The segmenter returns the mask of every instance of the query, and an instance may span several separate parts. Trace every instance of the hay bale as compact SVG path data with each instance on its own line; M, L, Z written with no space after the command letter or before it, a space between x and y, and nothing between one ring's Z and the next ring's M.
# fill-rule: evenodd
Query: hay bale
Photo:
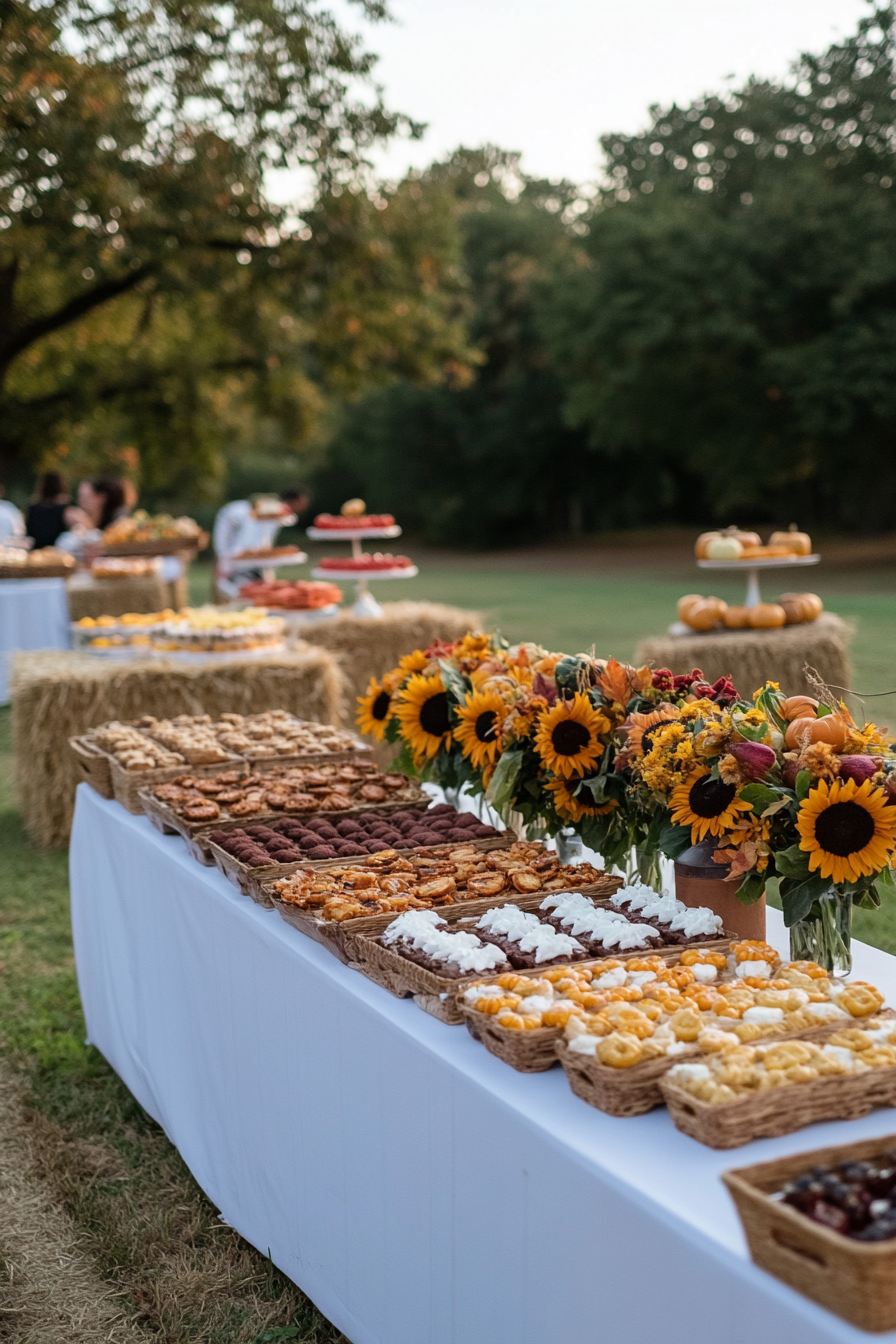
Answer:
M710 682L724 675L729 675L742 695L749 696L768 679L776 681L790 694L814 694L802 671L807 664L815 668L826 683L846 687L850 685L849 647L855 628L832 613L825 613L812 623L775 629L694 633L688 635L652 637L639 642L635 656L636 662L670 669L673 673L682 674L700 667Z
M76 764L67 746L68 738L110 719L131 719L147 713L162 717L185 713L257 712L280 707L307 719L339 724L346 692L336 661L326 650L299 644L294 651L268 658L192 666L169 660L143 660L124 664L108 663L82 653L44 652L13 655L11 670L12 726L20 807L28 834L43 847L64 846L68 839L78 776Z
M332 620L302 629L302 637L308 642L327 649L336 656L346 681L347 693L352 699L349 718L354 716L353 698L365 691L371 676L380 676L396 666L400 658L417 648L427 648L436 638L452 642L470 630L482 629L482 613L434 603L402 601L383 604L383 619L356 618L346 611Z
M74 622L84 617L117 616L130 612L143 613L157 612L171 605L170 585L157 575L134 577L96 579L89 572L81 571L72 576L67 585L70 617Z

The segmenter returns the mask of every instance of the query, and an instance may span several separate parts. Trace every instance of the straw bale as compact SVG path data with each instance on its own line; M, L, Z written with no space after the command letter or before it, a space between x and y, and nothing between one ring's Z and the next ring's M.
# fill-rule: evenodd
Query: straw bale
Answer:
M327 649L337 657L347 682L347 692L352 698L351 716L353 716L353 698L365 691L371 676L379 676L395 667L401 657L417 648L427 648L436 638L452 642L471 630L482 629L482 613L429 602L400 601L383 604L383 618L378 620L354 617L347 610L335 618L303 629L302 637L308 642Z
M700 667L710 682L724 675L729 675L742 695L749 696L768 679L776 681L790 694L814 694L803 672L807 664L816 669L826 684L849 688L851 675L849 648L854 631L853 625L830 613L824 613L815 622L776 629L698 633L682 636L651 637L640 642L635 653L636 663L647 662L681 675Z
M157 612L171 605L171 586L158 575L137 576L124 578L96 579L89 572L83 571L74 575L67 583L70 618L74 621L84 617L117 616L130 612L144 613Z
M49 651L14 655L11 660L12 724L20 807L29 835L45 848L63 846L68 840L77 778L77 765L67 747L67 739L109 719L131 719L147 713L163 717L184 713L257 712L278 707L318 722L340 723L345 696L342 676L331 653L299 643L294 651L264 659L227 661L217 666L184 664L169 660L142 660L124 664L105 662L87 654Z

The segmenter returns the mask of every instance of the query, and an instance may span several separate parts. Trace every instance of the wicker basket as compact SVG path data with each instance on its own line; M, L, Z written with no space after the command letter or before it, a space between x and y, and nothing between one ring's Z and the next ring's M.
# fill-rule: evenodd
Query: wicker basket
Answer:
M145 795L151 787L170 781L186 774L202 777L207 777L227 771L239 770L244 774L248 772L243 758L229 752L226 760L202 766L176 765L140 772L127 770L113 757L109 757L112 786L115 799L132 814L139 815L145 812Z
M816 1081L765 1090L729 1103L714 1105L701 1101L666 1077L660 1083L662 1094L675 1124L682 1131L705 1145L718 1149L734 1148L764 1137L778 1137L817 1122L839 1119L859 1119L877 1108L896 1105L896 1066L873 1069L857 1075L821 1077Z
M861 1161L881 1156L896 1147L896 1135L816 1150L721 1174L736 1204L754 1263L825 1308L867 1332L884 1332L896 1329L896 1240L874 1243L858 1242L820 1225L788 1205L768 1197L770 1192L817 1166L827 1168L845 1161Z
M294 927L328 948L344 962L362 962L367 940L378 936L396 917L394 912L364 916L340 922L327 921L281 900L270 889L270 883L262 883L262 889L285 920ZM525 897L519 893L505 891L496 896L471 899L440 908L439 912L450 922L483 914L487 910L512 901L527 910L535 910L544 896L543 890ZM621 885L619 878L605 877L580 891L599 897L607 897ZM355 950L355 939L362 941L362 948ZM341 861L326 861L330 866ZM399 958L404 965L407 959ZM457 1015L453 1020L461 1022Z
M111 800L114 796L109 757L85 737L70 737L68 742L77 764L78 769L83 781L88 783L104 798Z
M544 1072L558 1063L555 1047L558 1037L562 1036L562 1029L555 1027L540 1027L530 1031L511 1030L498 1025L493 1018L470 1007L457 1000L455 1004L473 1039L478 1041L491 1053L518 1071L527 1073Z
M664 1057L638 1064L626 1069L614 1069L600 1063L596 1056L586 1056L570 1050L563 1039L558 1039L557 1052L573 1092L590 1105L609 1114L627 1117L644 1113L666 1103L659 1082L674 1064L681 1062L681 1057ZM762 1038L757 1044L772 1045L787 1039L823 1040L842 1028L842 1022L820 1023L817 1027ZM700 1057L688 1056L690 1061Z
M75 565L53 564L47 563L42 565L0 565L0 580L21 579L70 578L75 572Z
M210 841L209 849L216 864L225 876L242 892L270 908L269 895L261 890L264 885L289 875L300 869L323 870L344 866L354 860L347 858L312 860L308 859L279 864L270 864L263 867L249 868L238 859L215 843ZM409 856L424 848L427 852L440 853L459 848L462 843L468 844L482 852L508 847L515 841L512 834L501 835L468 842L452 842L436 846L421 846L395 849L395 853L401 856ZM363 864L363 856L357 855L355 861Z
M118 543L104 543L101 548L101 555L110 557L186 555L191 552L191 559L210 542L208 533L202 532L195 536L187 537L161 538L154 540L122 542Z

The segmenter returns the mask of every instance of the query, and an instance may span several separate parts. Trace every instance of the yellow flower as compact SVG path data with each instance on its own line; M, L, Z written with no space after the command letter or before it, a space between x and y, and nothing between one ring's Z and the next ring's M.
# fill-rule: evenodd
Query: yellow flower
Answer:
M590 793L583 791L580 798L576 797L563 779L553 778L547 781L546 788L553 793L553 805L559 817L575 823L586 817L605 815L618 807L618 802L614 800L602 805L596 805L592 802L586 803L580 799L591 799Z
M426 654L423 650L418 649L401 658L399 662L399 668L405 673L412 673L419 672L426 668L430 661Z
M873 876L886 866L893 848L896 831L896 808L887 805L886 794L867 780L858 787L853 779L845 781L838 779L832 785L823 779L811 790L800 806L796 824L800 834L800 848L809 853L809 869L837 885Z
M833 781L839 774L840 766L839 757L830 744L822 742L818 742L807 746L800 756L798 762L799 768L808 770L815 779L823 778Z
M501 727L509 709L497 691L475 691L456 712L461 724L454 731L455 738L461 745L463 755L469 759L475 770L495 765L501 750L500 743Z
M586 695L578 691L570 700L560 700L541 719L535 738L535 747L544 765L555 774L568 778L583 774L593 766L606 749L599 736L610 731L610 722L602 712L594 709Z
M513 740L531 738L538 724L539 718L548 708L548 702L544 697L527 694L512 707L504 720L501 735L502 747L506 747Z
M391 694L383 683L371 678L365 695L357 698L358 706L356 722L360 731L380 741L384 739L386 725L391 715Z
M721 714L720 708L711 701L705 698L687 703L681 708L680 714L683 722L690 722L699 718L710 719Z
M639 753L644 754L650 750L657 726L678 718L680 713L676 706L663 702L654 710L649 713L633 712L623 724L623 729L628 728L626 747L633 754Z
M718 761L719 776L724 783L731 784L738 786L743 780L739 764L736 758L732 755L726 754Z
M659 792L668 792L681 782L682 778L690 772L695 762L694 741L688 729L680 722L673 721L653 732L650 751L645 755L640 764L640 774L649 787Z
M449 747L452 737L447 696L439 673L428 676L412 675L400 693L396 713L400 723L402 736L411 748L417 766L436 755L441 747Z
M733 829L741 812L750 811L751 805L737 797L737 786L712 778L707 767L698 767L672 794L669 805L672 819L676 824L691 827L692 843L696 844L708 835L720 836Z

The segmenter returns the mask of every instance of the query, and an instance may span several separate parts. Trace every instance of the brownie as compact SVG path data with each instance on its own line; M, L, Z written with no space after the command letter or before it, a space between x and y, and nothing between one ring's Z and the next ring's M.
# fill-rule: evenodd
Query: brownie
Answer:
M536 951L522 952L518 943L514 942L502 935L493 934L474 925L470 931L474 931L480 939L500 948L504 953L513 968L519 970L536 968L540 969L586 959L589 954L583 949L578 952L568 953L546 961L536 962Z
M389 950L396 952L406 959L444 978L457 979L474 973L467 971L462 971L457 964L432 958L420 949L416 948L402 940L398 940L388 945ZM493 969L475 974L500 974L511 967L497 966ZM377 940L381 945L386 946L379 937ZM482 937L483 942L488 941Z
M663 946L663 939L658 932L655 937L646 938L641 948L628 948L623 952L616 946L608 946L598 939L583 932L572 933L570 923L564 924L557 915L538 914L542 922L552 927L557 931L573 937L585 947L590 957L616 957L634 955L643 949L653 949Z

